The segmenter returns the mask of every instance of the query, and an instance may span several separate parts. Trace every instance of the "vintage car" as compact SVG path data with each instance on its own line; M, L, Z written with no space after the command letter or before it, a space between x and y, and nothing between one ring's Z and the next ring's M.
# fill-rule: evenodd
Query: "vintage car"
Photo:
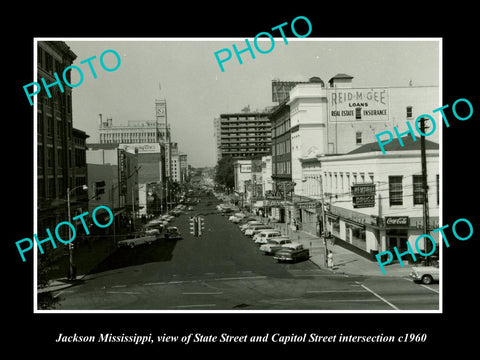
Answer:
M439 273L439 266L437 262L432 265L427 265L413 266L411 271L410 276L415 282L421 282L424 284L430 284L435 281L438 281L440 276Z
M182 239L181 233L179 231L177 227L173 226L170 226L166 228L165 233L164 235L166 240L177 240Z
M249 220L249 221L241 225L240 228L241 231L244 232L250 227L256 225L263 225L263 223L257 220Z
M276 238L281 236L281 232L277 230L271 229L264 229L258 233L253 236L253 241L257 244L264 244L268 243L268 240L272 238Z
M159 225L147 225L143 228L143 232L147 235L159 236L161 231L159 230L164 226L161 224L157 224Z
M270 227L270 226L262 224L257 224L259 225L255 225L248 227L245 231L245 235L253 237L256 234L263 230L270 229L274 230Z
M281 236L281 237L272 238L268 239L268 243L264 244L261 245L259 249L262 252L266 255L272 255L279 250L285 247L284 246L284 245L292 243L291 239L285 236Z
M117 247L128 247L133 248L140 245L146 244L150 244L157 240L156 236L154 235L148 235L144 233L135 233L137 234L132 234L127 237L127 239L117 242Z
M301 260L308 260L310 256L308 249L304 248L302 244L296 243L286 244L280 249L275 252L274 257L278 262L295 262Z

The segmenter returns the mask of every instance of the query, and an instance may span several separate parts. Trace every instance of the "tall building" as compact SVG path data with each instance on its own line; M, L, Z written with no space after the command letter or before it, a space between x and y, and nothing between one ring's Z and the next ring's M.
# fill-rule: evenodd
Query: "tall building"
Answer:
M247 157L254 157L258 156L269 155L271 150L271 125L267 111L259 112L254 112L247 108L243 112L227 114L221 114L220 117L214 120L217 145L217 161L226 156L231 156L235 159L243 159Z
M180 182L183 184L187 182L188 182L189 178L188 165L188 159L187 154L183 153L180 153L179 156L180 176Z
M63 93L58 85L54 85L49 88L50 98L45 90L41 92L36 96L37 106L37 165L36 169L37 183L37 233L40 240L47 237L46 229L53 231L58 223L68 220L67 205L67 190L70 194L70 201L72 218L78 213L86 210L88 206L88 193L82 190L83 185L87 185L87 173L85 159L85 141L88 136L84 131L73 129L72 106L72 92L69 86L63 83ZM77 57L65 42L59 41L39 41L37 49L37 78L43 78L48 85L57 82L54 73L61 74ZM66 72L66 79L70 80L70 72ZM68 239L68 234L62 234L64 239Z

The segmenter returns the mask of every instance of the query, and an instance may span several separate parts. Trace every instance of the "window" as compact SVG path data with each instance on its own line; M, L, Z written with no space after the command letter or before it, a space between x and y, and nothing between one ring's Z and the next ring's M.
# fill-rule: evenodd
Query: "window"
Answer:
M389 176L388 179L388 185L390 201L390 206L397 205L403 205L403 196L402 181L402 177L400 176Z
M48 116L47 117L47 136L53 137L54 127L53 117L50 115Z
M357 120L361 120L361 112L362 108L358 107L356 108L355 109L355 119Z
M397 205L403 205L403 197L402 180L402 176L389 176L389 192L390 206Z
M406 109L406 115L407 119L411 119L413 116L413 107L411 106L407 106Z
M423 204L424 200L424 196L422 180L422 175L413 175L413 204L415 205L419 205Z
M47 165L49 168L53 168L54 166L54 151L52 147L47 147Z
M360 132L356 132L356 144L362 144L362 133Z

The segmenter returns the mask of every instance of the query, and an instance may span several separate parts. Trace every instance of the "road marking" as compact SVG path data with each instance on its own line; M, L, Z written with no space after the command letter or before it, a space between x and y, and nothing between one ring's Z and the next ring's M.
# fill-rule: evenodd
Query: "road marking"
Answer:
M247 280L260 279L264 279L268 277L266 276L254 276L252 277L234 277L226 278L208 279L203 280L206 281L221 281L238 280Z
M57 294L53 296L55 298L62 294L63 293L72 293L75 291L68 290L65 290L61 291Z
M421 284L419 285L429 290L438 294L439 294L439 291L429 287L430 286L428 286L424 284ZM407 278L403 278L406 280L412 282L414 282L413 279Z
M186 295L216 295L223 294L223 292L184 292L181 294Z
M387 304L396 310L400 310L400 309L382 297L369 288L362 284L360 284L362 287Z
M421 286L429 290L438 294L439 294L439 291L436 290L427 286L428 285L421 284Z
M108 291L105 293L112 294L126 294L133 295L140 294L140 292L129 292L113 291Z
M176 308L181 308L198 307L216 307L216 304L196 304L192 305L183 305L173 306Z
M144 283L143 285L147 286L158 285L166 285L169 283L165 282L157 282L153 283Z
M305 292L308 293L364 293L364 291L362 290L309 290Z
M128 285L114 285L116 286L112 286L112 288L123 288L127 286Z

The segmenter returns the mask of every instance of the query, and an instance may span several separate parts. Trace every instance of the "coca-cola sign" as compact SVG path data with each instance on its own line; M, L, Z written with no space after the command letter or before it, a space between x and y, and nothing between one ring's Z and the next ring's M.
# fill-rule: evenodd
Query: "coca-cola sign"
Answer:
M408 226L409 224L409 217L407 216L401 216L397 217L385 217L385 220L386 226Z

